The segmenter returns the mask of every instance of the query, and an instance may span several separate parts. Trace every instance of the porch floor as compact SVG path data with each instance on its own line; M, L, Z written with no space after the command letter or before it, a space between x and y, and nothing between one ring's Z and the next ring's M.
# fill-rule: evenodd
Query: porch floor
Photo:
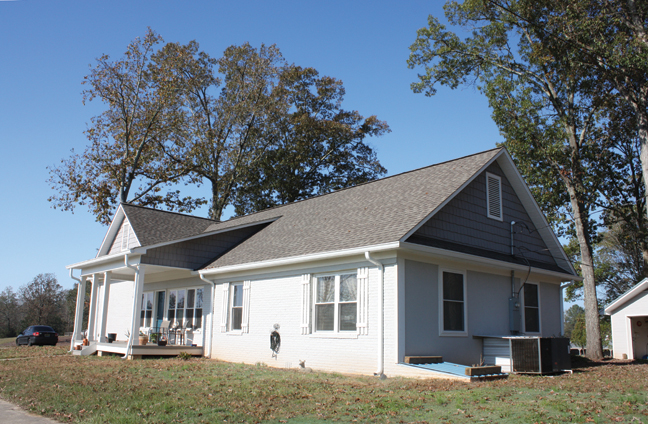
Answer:
M182 352L186 352L193 356L203 356L204 352L203 347L199 346L171 345L163 346L159 346L156 344L150 343L146 345L132 345L131 355L134 357L149 356L177 356ZM104 353L111 353L125 355L127 350L127 342L123 341L117 341L110 343L95 343L97 354L101 356Z

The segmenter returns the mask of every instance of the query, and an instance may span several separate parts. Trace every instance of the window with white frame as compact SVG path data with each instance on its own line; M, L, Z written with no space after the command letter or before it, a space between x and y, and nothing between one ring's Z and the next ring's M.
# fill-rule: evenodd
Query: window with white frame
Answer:
M488 173L486 173L487 187L487 217L501 221L503 220L503 218L501 188L501 179L499 176Z
M353 273L343 274L323 276L317 277L315 281L314 300L314 318L316 331L341 332L357 330L357 307L358 291L357 274Z
M463 273L448 271L441 271L440 297L441 323L440 329L442 333L450 334L462 335L466 333L466 313L465 296L466 292L465 277Z
M197 288L195 289L187 289L187 298L185 314L186 320L185 326L190 327L194 329L198 329L202 327L202 317L203 295L203 288Z
M523 288L524 296L524 313L525 333L540 333L540 317L538 284L525 283Z
M249 332L250 302L250 297L251 281L245 281L242 283L225 283L222 285L223 293L222 299L221 324L221 332L230 332L234 334L243 334Z
M169 321L172 327L179 326L184 326L184 320L185 298L186 293L185 289L179 289L175 290L169 290L169 298L167 314Z
M230 303L231 307L230 318L230 331L242 330L243 306L243 284L237 284L231 284L231 298Z
M154 292L146 292L142 294L141 312L141 316L140 327L152 327L153 307L153 300Z
M169 297L167 313L167 317L172 326L176 326L189 327L195 329L202 328L203 288L188 288L186 289L169 290Z

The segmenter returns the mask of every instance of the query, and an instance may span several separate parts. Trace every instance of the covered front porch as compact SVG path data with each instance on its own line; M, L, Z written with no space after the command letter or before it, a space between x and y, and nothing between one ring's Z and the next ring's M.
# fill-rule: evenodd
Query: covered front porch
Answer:
M211 321L209 311L212 286L201 279L192 270L140 263L142 256L125 253L115 257L88 261L70 266L70 276L78 282L75 324L70 348L74 355L107 354L118 354L130 360L144 356L176 356L183 352L196 356L209 355L202 346L210 346L206 338L209 333L205 327ZM73 269L81 269L81 276L77 278L73 274ZM148 342L138 340L142 335L148 336ZM157 340L162 340L166 345L158 345ZM83 346L84 337L88 340L87 346Z
M128 342L125 341L121 342L114 342L110 343L92 342L87 346L83 346L81 350L74 350L71 352L75 355L85 356L96 353L100 357L108 354L121 355L128 359L139 359L146 356L177 356L182 353L186 353L192 356L203 356L204 352L202 346L194 346L172 345L160 346L156 344L150 343L146 345L135 345L131 347L129 352Z

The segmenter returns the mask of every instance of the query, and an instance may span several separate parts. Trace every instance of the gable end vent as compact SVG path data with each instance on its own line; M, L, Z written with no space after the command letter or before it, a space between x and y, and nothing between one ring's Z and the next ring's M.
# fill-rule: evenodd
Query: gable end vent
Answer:
M501 191L501 177L492 174L486 173L487 187L487 214L488 218L496 219L501 221L503 221Z

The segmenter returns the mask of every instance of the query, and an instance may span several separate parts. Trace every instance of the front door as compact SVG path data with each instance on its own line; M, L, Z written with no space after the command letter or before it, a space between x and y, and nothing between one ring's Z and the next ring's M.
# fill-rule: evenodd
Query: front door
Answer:
M159 291L161 292L157 292L157 300L156 304L157 308L156 313L156 322L155 326L159 329L161 326L163 319L164 321L165 299L165 292L163 291Z

